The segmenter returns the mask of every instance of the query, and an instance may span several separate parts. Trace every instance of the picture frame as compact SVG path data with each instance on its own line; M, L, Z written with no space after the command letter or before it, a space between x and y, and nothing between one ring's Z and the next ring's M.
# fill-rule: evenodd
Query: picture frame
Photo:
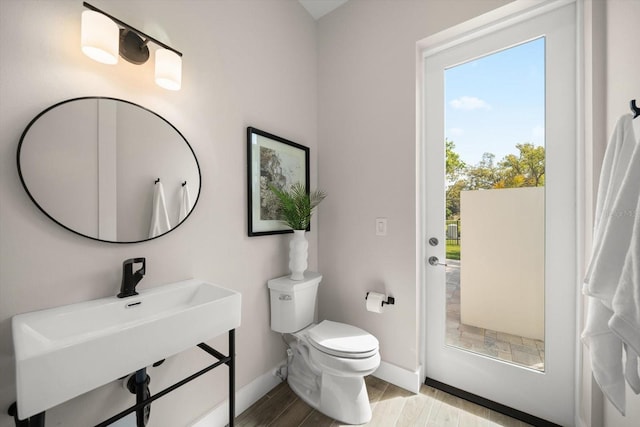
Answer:
M289 233L294 231L278 219L278 211L275 206L277 199L274 193L268 188L270 184L282 189L288 189L293 183L303 182L308 193L310 186L309 157L309 148L294 142L253 127L247 127L247 158L248 212L248 237Z

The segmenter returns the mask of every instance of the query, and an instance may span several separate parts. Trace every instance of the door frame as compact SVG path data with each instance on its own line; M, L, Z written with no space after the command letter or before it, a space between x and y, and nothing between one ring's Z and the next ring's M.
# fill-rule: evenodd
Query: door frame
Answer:
M593 101L604 98L599 95L597 78L601 77L597 71L590 68L594 62L604 60L604 53L598 49L596 33L603 30L602 25L598 25L600 12L585 4L584 0L517 0L504 6L423 39L416 44L416 220L416 244L419 305L419 345L420 379L425 378L426 364L426 268L427 240L425 221L426 213L425 186L425 141L423 116L424 108L424 58L457 45L573 3L576 4L576 120L576 200L575 249L576 253L575 316L576 333L574 338L574 415L575 425L589 425L591 421L601 419L601 393L591 385L591 381L583 368L583 353L579 335L584 323L584 313L580 282L584 272L586 260L586 245L590 240L594 199L594 170L598 160L594 154L594 137L604 125L604 118L598 118L593 110ZM585 43L585 37L594 37Z

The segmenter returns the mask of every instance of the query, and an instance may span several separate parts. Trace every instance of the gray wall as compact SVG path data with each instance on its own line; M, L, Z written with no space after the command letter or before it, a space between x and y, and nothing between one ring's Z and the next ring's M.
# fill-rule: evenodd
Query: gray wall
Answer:
M607 137L612 133L617 120L621 115L630 113L629 105L630 99L636 99L640 105L640 48L637 41L637 25L640 20L640 1L634 0L608 0L607 4L606 17L607 26L606 37L606 89ZM627 385L626 392L626 416L622 417L609 402L605 400L604 411L604 427L634 427L640 424L640 398ZM606 146L607 140L598 144L602 147Z
M330 194L319 212L322 233L319 243L320 270L325 274L320 287L319 309L320 317L355 324L378 337L382 360L413 372L419 366L419 293L416 221L416 41L505 4L506 0L434 0L368 1L352 0L320 20L318 27L318 94L320 186ZM380 315L365 311L364 298L367 291L386 292L396 297L396 305ZM376 217L388 217L388 236L375 236Z
M90 3L183 51L183 88L177 93L157 87L153 80L153 61L138 67L123 61L112 67L92 61L80 52L80 18L83 8L80 0L50 1L1 0L0 5L0 411L0 427L10 427L13 421L3 412L16 397L10 319L14 314L113 295L119 290L122 260L138 256L147 257L147 274L138 287L142 289L195 276L240 291L243 298L242 326L237 331L237 387L242 387L277 364L285 355L280 336L270 331L267 280L287 273L288 236L246 237L246 126L254 126L311 147L312 179L315 185L317 173L316 114L316 23L295 0L197 1L95 0ZM33 205L20 185L14 160L20 134L32 118L46 107L65 99L90 95L109 96L129 100L157 112L177 127L191 144L202 166L202 195L195 212L176 232L141 245L118 245L96 242L70 233L49 220ZM222 367L153 403L153 426L182 427L226 399L226 368ZM81 426L94 425L133 402L134 397L115 382L49 411L46 425ZM151 369L153 391L157 391L189 375L212 360L196 348L172 358L160 367ZM317 268L317 225L313 224L310 238L310 268ZM226 336L210 343L226 353Z

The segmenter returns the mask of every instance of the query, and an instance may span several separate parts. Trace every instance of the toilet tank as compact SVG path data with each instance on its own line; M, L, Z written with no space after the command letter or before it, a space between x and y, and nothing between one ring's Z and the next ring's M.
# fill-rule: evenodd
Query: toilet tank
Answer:
M271 322L271 330L282 333L289 333L298 331L313 323L316 303L317 289L323 276L318 273L308 271L304 273L304 279L297 281L292 280L287 276L269 280L268 285L270 292Z

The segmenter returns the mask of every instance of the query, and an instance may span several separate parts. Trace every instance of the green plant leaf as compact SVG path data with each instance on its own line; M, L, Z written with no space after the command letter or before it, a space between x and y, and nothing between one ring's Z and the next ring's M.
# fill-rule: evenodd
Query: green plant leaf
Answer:
M275 194L280 204L280 209L283 217L282 222L288 226L295 230L307 230L314 210L327 195L323 191L317 190L307 193L305 186L302 183L298 182L290 186L288 190L278 188L272 185L269 185L270 190Z

